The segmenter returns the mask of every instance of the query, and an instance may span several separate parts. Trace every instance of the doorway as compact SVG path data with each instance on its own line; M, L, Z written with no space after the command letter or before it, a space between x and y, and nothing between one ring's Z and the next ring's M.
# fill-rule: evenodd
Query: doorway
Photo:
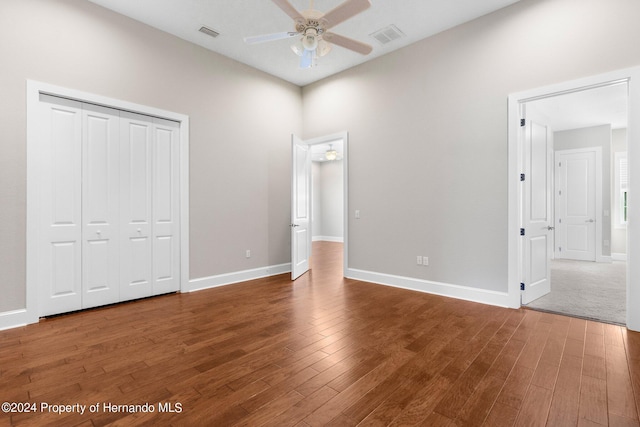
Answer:
M541 123L550 129L553 165L548 172L553 175L546 190L552 213L548 236L553 250L537 253L546 257L550 267L550 292L546 295L537 295L529 301L525 300L528 285L525 274L530 267L530 260L523 257L522 249L518 251L522 283L522 303L537 309L615 323L626 323L625 309L629 305L627 288L629 282L625 260L627 251L627 230L615 233L614 226L615 220L623 206L616 194L620 189L613 162L617 151L627 153L626 141L629 124L629 79L612 79L607 82L606 78L594 84L568 84L547 90L541 89L536 96L519 98L518 111L521 117ZM518 148L523 157L519 164L527 164L527 152ZM522 218L526 217L526 212L520 207ZM623 148L619 142L621 136L624 141ZM521 191L526 199L526 190Z
M343 162L344 144L342 138L324 143L315 144L311 147L312 217L312 241L344 242L344 192L343 181L344 173Z
M312 267L309 261L313 254L313 248L318 246L318 242L330 242L342 247L343 269L343 277L347 268L348 240L348 136L347 131L303 141L293 137L292 144L292 213L291 234L292 256L292 281ZM304 242L301 241L300 224L307 228L304 235ZM308 212L308 218L302 218L302 212Z

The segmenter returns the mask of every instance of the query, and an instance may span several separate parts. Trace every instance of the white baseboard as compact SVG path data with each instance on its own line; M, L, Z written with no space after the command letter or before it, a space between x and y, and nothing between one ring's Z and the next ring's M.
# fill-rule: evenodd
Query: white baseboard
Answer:
M612 253L611 256L612 260L615 261L627 261L627 254L625 253Z
M464 286L424 280L419 279L373 272L354 269L347 269L347 277L353 279L389 286L443 296L458 299L486 304L503 307L512 307L508 293L481 289Z
M187 289L182 289L182 292L190 292L218 287L241 282L287 273L291 271L291 264L289 263L247 270L241 271L190 280L187 286Z
M344 243L344 239L343 237L325 236L313 236L311 241L322 241L335 242Z
M34 323L31 319L27 310L25 309L19 309L0 313L0 330L4 330L24 326L30 323Z
M181 292L190 292L210 288L251 280L286 273L291 271L291 263L271 266L249 270L236 272L203 278L193 279L188 282ZM0 330L10 329L27 325L27 324L36 323L40 320L26 309L20 309L6 312L0 312Z

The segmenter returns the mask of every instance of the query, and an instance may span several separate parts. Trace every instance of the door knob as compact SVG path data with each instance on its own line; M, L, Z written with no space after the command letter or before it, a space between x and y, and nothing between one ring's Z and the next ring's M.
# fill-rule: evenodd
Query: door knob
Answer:
M300 225L296 224L290 224L290 227L297 227Z
M101 233L101 230L97 230L96 233L98 235L102 234Z
M555 229L555 227L551 226L547 226L547 230L548 230L550 231Z
M141 233L141 228L138 228L137 231L139 233Z
M590 220L586 220L585 222L590 223L596 222L592 219L588 219Z

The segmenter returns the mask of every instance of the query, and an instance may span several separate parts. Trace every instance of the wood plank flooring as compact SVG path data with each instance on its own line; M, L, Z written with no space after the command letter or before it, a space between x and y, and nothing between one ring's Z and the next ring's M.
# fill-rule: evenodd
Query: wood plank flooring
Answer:
M512 310L343 279L340 243L315 243L311 271L293 283L285 275L187 294L174 294L50 318L34 325L0 332L0 402L36 404L36 413L0 413L0 426L133 426L137 425L214 426L382 426L639 426L640 388L640 335L622 327L527 310ZM42 405L86 405L85 414L42 412ZM117 405L145 405L151 406L132 408Z

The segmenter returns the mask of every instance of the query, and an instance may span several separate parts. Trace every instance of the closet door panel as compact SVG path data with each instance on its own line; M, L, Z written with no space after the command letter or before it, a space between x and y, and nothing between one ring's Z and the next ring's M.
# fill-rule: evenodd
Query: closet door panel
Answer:
M39 219L41 225L39 234L37 276L40 292L39 301L40 307L39 314L43 316L81 309L82 300L81 263L81 165L82 119L81 103L45 95L40 95L40 140L38 165L30 166L40 168L39 196L41 204Z
M152 232L152 167L153 163L152 152L153 125L149 117L129 113L121 112L120 130L120 151L121 155L120 192L121 212L120 219L121 235L120 272L121 300L128 300L152 295L152 261L153 257Z
M155 295L179 290L180 285L179 256L179 207L178 202L179 182L178 175L179 137L179 123L154 118L153 154L154 158L153 183L153 274L154 281L153 294Z
M87 104L83 104L83 189L82 194L83 216L83 252L82 256L83 274L83 308L87 308L119 302L119 238L118 233L119 211L119 111Z

